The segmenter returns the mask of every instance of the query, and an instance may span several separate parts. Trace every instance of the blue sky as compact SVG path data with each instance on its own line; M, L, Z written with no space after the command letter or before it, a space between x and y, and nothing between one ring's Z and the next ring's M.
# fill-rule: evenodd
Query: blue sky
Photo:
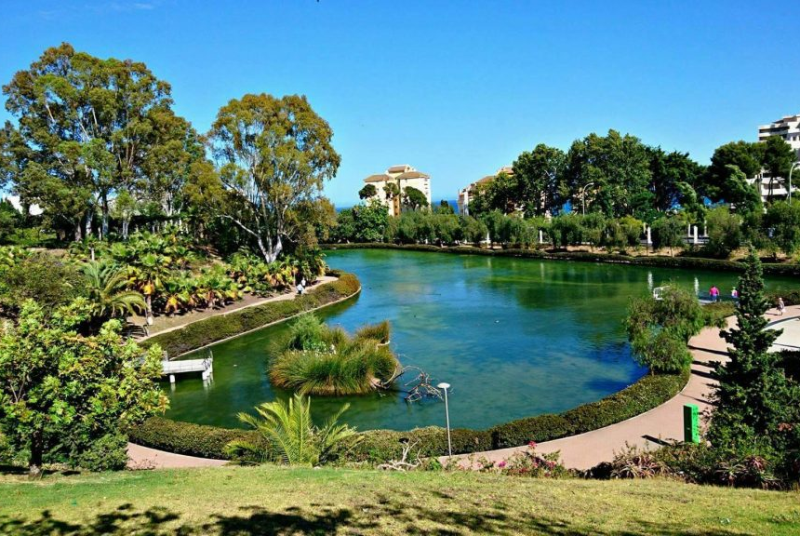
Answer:
M315 0L232 2L175 0L99 1L43 0L5 1L0 22L0 82L7 83L15 71L25 68L46 48L67 41L80 50L102 57L129 58L145 62L158 77L172 83L176 111L205 132L221 105L246 93L303 94L335 130L334 145L343 158L338 176L326 186L326 194L340 206L353 203L365 176L405 162L431 175L433 199L453 199L458 188L513 161L517 155L541 142L567 149L574 139L612 128L638 136L648 144L687 152L705 164L716 146L735 139L755 140L758 125L799 112L800 62L797 49L800 2L652 2L646 1L480 2Z

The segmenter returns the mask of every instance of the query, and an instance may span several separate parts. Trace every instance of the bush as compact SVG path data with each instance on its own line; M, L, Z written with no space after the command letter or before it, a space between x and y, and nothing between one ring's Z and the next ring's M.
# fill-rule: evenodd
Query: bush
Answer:
M330 272L339 276L338 280L313 289L307 293L292 300L271 302L194 322L180 329L156 335L142 342L143 347L158 344L171 356L176 356L205 346L215 342L247 332L350 297L360 291L360 283L353 274Z
M685 385L689 377L689 370L678 374L652 375L644 377L630 387L596 402L585 404L560 414L549 414L526 418L493 427L489 431L492 437L492 448L503 448L523 445L531 441L541 442L586 432L613 424L638 415L665 402L677 394Z
M88 449L77 454L71 461L73 465L95 472L115 470L120 470L125 468L128 460L127 449L127 438L124 434L112 433L103 436L89 445Z
M230 459L226 451L226 446L233 441L241 441L258 444L261 440L258 432L245 430L229 429L177 421L159 417L154 417L129 430L129 440L137 444L153 448L186 455L217 459Z
M361 339L368 339L375 340L382 344L388 344L390 341L391 331L391 327L388 321L386 320L378 324L365 326L359 329L356 333L356 338Z
M327 396L366 394L390 382L398 370L399 362L391 350L378 342L383 338L388 337L389 329L388 323L362 328L358 337L351 338L342 329L330 329L312 314L301 316L292 326L288 340L277 345L276 356L270 365L269 376L274 385L301 393Z

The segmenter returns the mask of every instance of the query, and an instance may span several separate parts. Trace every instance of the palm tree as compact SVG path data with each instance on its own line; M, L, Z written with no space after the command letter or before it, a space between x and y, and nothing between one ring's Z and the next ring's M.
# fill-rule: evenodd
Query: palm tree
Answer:
M153 318L152 300L154 295L163 288L163 282L168 273L169 258L150 253L147 253L138 259L136 265L128 266L129 276L129 283L140 290L145 297L147 318L147 323L152 326Z
M268 456L259 456L263 458L277 458L288 465L305 465L316 466L323 462L337 443L356 434L356 430L338 422L342 414L350 407L346 403L322 428L313 425L310 410L312 401L296 393L288 402L277 401L265 403L255 408L261 418L241 412L238 417L241 422L254 428L267 441ZM236 442L229 447L263 455L263 448L246 442Z
M146 304L143 295L136 291L127 289L128 281L124 273L117 265L96 261L89 261L82 266L82 271L86 279L86 288L91 307L91 314L96 319L121 316L146 310Z

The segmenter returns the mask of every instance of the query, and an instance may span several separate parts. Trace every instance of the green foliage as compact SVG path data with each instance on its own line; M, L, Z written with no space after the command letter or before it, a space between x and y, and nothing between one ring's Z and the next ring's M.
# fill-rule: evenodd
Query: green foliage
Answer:
M564 202L561 185L566 157L562 150L542 144L538 144L531 152L523 151L513 164L513 171L516 178L516 198L524 207L525 216L542 216L547 213L556 214L560 211Z
M32 252L11 247L0 250L0 303L6 315L15 315L25 301L31 299L37 302L47 311L67 304L83 292L84 279L76 268L64 259L46 252Z
M651 296L633 300L624 323L637 362L650 368L652 373L676 373L688 368L692 357L686 346L690 337L698 333L706 323L706 317L696 297L687 291L670 286L665 286L658 300Z
M410 186L403 188L402 205L412 210L416 210L430 206L424 193L418 189Z
M653 244L656 249L665 248L669 248L671 254L673 248L680 247L684 244L683 239L683 234L685 227L684 223L676 217L665 217L655 221L652 226L652 236Z
M387 344L390 342L391 332L391 326L387 319L382 322L374 325L366 325L358 329L356 333L356 339L362 339L374 340L382 344Z
M75 452L74 464L87 470L95 472L114 470L121 470L126 467L128 460L127 448L128 444L128 437L119 431L115 431L104 435L93 441L88 445L80 444L80 449Z
M785 372L779 365L779 354L768 351L782 330L765 330L768 321L763 315L771 305L764 295L761 263L755 251L751 249L747 259L745 271L739 282L740 300L736 311L737 327L722 332L721 336L733 347L729 352L730 361L717 367L719 382L715 389L716 411L708 432L708 437L716 449L735 454L788 455L800 447L800 436L794 431L799 421L800 391L797 384L786 378Z
M764 222L768 228L772 229L772 240L777 247L787 255L791 256L796 253L800 246L800 203L793 202L791 205L783 201L779 201L772 204L768 207Z
M333 132L328 123L315 113L304 96L292 95L279 98L262 93L258 95L248 94L239 99L234 99L220 109L209 133L209 138L214 155L223 163L219 177L229 196L221 209L222 215L235 223L252 241L267 262L274 262L283 249L285 240L295 241L305 236L303 243L310 245L306 234L299 231L308 229L309 219L319 213L312 208L319 203L324 182L335 175L341 160L331 144Z
M344 210L337 215L337 227L332 235L339 241L372 242L381 241L385 234L389 219L388 208L378 201L374 200L368 203L355 206L351 209Z
M375 197L378 193L377 189L374 184L366 184L359 192L359 198L363 200Z
M84 290L85 295L89 302L91 308L90 313L93 319L105 320L110 318L144 311L147 305L141 293L130 290L126 290L128 281L123 271L115 265L96 261L90 261L81 268L86 279Z
M80 298L72 304L56 308L46 314L42 307L29 300L21 309L18 322L8 326L0 338L0 430L16 451L28 451L31 474L39 474L45 453L64 455L68 463L78 464L97 441L103 440L101 450L108 450L113 443L106 435L115 434L166 408L167 400L156 384L161 374L161 353L158 346L152 346L144 355L137 343L121 338L119 321L113 320L104 324L97 335L85 337L79 334L76 329L89 318L89 305Z
M339 280L317 288L312 289L307 293L292 300L272 302L204 319L190 324L178 330L156 335L147 340L146 345L158 344L173 357L226 338L232 337L264 326L352 296L360 290L360 283L353 274L339 274Z
M705 249L710 253L715 256L723 258L727 258L732 252L740 247L742 243L742 220L741 216L731 213L727 207L717 207L707 212L708 240Z
M277 401L265 403L255 408L259 417L243 413L238 414L241 422L250 426L262 436L269 451L263 458L279 460L289 465L301 465L316 466L329 461L330 454L337 444L351 437L357 437L355 430L346 425L338 424L339 417L350 407L347 403L321 427L314 425L311 416L311 399L297 394L287 402ZM233 451L261 451L262 446L240 442L233 442L228 448Z
M228 429L171 420L159 417L151 417L139 425L133 426L128 430L130 440L136 444L180 454L216 459L229 459L230 455L226 451L226 447L233 442L242 442L259 445L266 448L259 434L255 431L236 429Z
M362 329L356 337L350 338L342 330L328 328L312 314L302 316L294 322L290 329L288 340L275 351L277 355L270 364L269 376L273 384L281 388L292 390L304 395L349 395L369 393L393 380L399 366L397 359L389 348L381 343L380 339L389 335L388 322Z

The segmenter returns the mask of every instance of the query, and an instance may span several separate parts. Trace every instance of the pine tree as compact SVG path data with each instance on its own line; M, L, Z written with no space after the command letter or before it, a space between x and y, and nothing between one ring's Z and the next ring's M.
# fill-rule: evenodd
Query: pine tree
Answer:
M746 269L739 282L740 300L736 311L737 327L722 332L721 336L733 347L729 352L730 362L718 365L716 370L719 381L715 394L716 409L707 435L715 447L735 451L760 451L765 447L770 451L781 451L784 440L782 430L795 419L798 394L796 387L787 380L784 370L778 364L778 354L767 352L782 330L766 330L768 322L764 315L770 305L764 294L764 288L762 266L755 250L751 249L746 262Z

